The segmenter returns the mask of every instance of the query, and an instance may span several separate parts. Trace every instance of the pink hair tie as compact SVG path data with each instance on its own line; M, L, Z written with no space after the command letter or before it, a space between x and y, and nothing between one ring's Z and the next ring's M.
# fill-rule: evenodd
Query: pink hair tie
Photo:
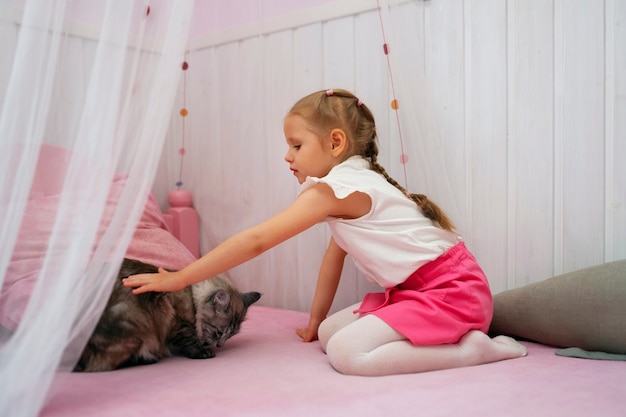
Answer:
M333 91L332 89L328 89L326 92L327 97L328 96L332 96L334 92Z
M357 104L359 108L363 103L361 99L358 99Z

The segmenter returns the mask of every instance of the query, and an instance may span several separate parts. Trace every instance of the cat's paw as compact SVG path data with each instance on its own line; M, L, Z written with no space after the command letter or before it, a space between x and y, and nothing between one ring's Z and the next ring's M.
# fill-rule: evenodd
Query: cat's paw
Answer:
M210 349L206 349L203 353L203 355L199 358L203 359L206 359L215 357L215 355L214 351Z
M201 349L195 350L192 352L185 352L185 356L192 359L206 359L215 357L215 353L211 349L205 348L207 349Z

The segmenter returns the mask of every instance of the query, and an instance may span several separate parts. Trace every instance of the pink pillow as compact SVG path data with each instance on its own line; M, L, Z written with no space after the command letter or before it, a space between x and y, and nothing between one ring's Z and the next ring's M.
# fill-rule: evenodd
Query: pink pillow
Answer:
M13 331L16 329L25 309L43 263L53 229L60 198L61 184L50 179L58 177L49 170L59 172L67 161L67 151L57 147L45 147L49 151L42 152L36 176L24 214L16 243L0 295L0 324ZM148 198L139 223L127 250L126 257L171 269L179 269L196 260L189 250L169 232L161 211L152 193ZM101 237L113 215L116 204L125 184L125 176L117 176L112 184L99 233Z
M168 230L161 210L152 193L148 199L141 218L134 235L127 249L126 257L169 269L181 269L196 259L186 247L175 237Z

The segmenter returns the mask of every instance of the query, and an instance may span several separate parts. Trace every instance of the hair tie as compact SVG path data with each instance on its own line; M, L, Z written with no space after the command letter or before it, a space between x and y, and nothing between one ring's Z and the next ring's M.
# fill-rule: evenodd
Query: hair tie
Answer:
M358 108L359 106L360 108L363 103L361 99L358 99L357 104Z
M327 91L326 89L326 95L328 96L332 96L334 93L332 89L328 89Z

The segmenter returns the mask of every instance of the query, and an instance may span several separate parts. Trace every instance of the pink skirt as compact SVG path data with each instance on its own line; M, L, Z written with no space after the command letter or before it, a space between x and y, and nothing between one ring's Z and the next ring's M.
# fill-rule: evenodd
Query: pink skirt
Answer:
M405 336L415 345L435 345L455 343L470 330L480 330L487 333L493 314L492 296L486 276L471 253L462 242L451 248L440 257L422 266L410 276L403 283L388 289L383 293L368 293L355 313L375 315Z

